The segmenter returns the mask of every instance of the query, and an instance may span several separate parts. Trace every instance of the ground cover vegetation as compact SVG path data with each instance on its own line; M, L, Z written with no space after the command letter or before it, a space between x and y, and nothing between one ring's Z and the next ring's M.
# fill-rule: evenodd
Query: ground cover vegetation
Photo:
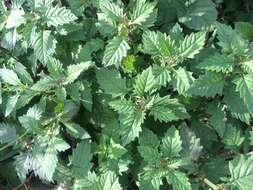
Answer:
M253 24L253 2L249 0L103 0L1 0L0 5L0 169L0 190L29 189L32 181L38 180L52 188L76 190L207 190L253 190L253 156L252 152L253 140Z

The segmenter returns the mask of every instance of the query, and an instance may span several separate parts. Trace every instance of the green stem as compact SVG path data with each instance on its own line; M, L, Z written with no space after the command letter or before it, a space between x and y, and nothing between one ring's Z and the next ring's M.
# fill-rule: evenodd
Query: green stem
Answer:
M4 146L0 148L0 152L11 146L16 142L23 138L28 132L27 130L25 133L24 133L15 140L11 142L10 142Z
M203 180L204 183L214 190L220 190L220 188L216 185L210 181L206 178Z

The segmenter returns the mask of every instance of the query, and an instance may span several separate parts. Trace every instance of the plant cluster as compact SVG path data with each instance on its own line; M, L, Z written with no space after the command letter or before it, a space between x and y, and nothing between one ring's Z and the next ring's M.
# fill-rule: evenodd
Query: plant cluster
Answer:
M0 5L0 175L0 190L12 189L22 183L25 189L28 181L38 179L43 183L73 190L201 190L253 190L253 156L252 152L253 140L253 24L253 3L249 0L88 0L1 0Z

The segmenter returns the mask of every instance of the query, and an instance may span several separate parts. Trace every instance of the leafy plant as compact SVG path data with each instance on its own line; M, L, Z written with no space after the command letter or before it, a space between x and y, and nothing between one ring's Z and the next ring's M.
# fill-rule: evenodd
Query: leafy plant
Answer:
M126 189L157 190L161 189L186 190L210 189L217 190L251 190L253 185L253 157L252 153L253 139L252 119L253 115L253 32L252 17L253 5L251 1L205 0L36 0L6 0L0 2L0 114L0 189L26 188L36 181L55 187L77 190L89 189L100 190L120 190Z

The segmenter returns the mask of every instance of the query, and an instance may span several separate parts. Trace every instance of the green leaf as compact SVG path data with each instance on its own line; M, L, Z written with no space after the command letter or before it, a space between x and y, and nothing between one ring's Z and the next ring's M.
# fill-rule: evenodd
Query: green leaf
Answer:
M69 10L64 7L59 7L55 6L57 7L47 7L48 9L46 10L44 18L43 18L49 27L51 26L55 26L56 27L60 25L67 24L77 19L77 17Z
M251 23L247 22L235 22L235 30L245 39L252 40L253 38L253 25Z
M146 2L146 0L137 0L136 3L133 8L133 12L131 15L131 24L134 24L139 25L146 28L153 26L156 20L157 10L155 9L156 5L156 3L154 2Z
M212 24L216 21L218 13L217 13L215 5L211 0L194 0L196 1L185 2L182 9L180 5L176 5L177 13L179 18L179 22L183 23L184 24L188 27L192 29L197 30L209 27Z
M63 124L64 124L66 128L68 133L73 137L79 139L89 139L90 137L89 133L83 128L78 124L74 123L68 123L64 122Z
M238 78L234 81L236 85L236 91L240 93L240 97L242 98L250 113L253 114L253 107L250 105L253 105L253 76L252 74L249 74L242 76Z
M239 93L235 92L236 91L232 88L231 88L224 90L224 102L225 102L227 106L229 111L231 112L232 116L248 124L249 124L251 116L246 105L245 105L243 100L240 96Z
M33 131L39 131L39 127L41 126L41 121L40 121L42 113L42 110L36 105L28 109L27 113L25 115L21 116L18 118L20 123L21 123L22 127L23 127L28 130Z
M217 24L217 37L219 41L218 43L220 47L222 47L225 52L237 54L242 55L244 54L244 50L247 48L247 44L245 40L238 34L229 26L222 24Z
M36 34L33 41L32 40L32 45L34 49L36 58L44 65L46 65L50 57L55 53L56 43L57 42L51 34L51 31L47 30L43 30Z
M25 17L24 16L25 13L24 10L20 9L13 9L10 11L10 15L7 18L6 23L6 27L7 29L11 29L11 28L20 26L20 25L25 23L26 21Z
M122 156L127 153L127 149L125 148L121 145L116 143L111 139L109 148L108 149L108 154L109 154L108 156L112 159L117 159L121 157Z
M123 9L116 4L107 0L103 1L100 1L99 6L102 12L109 18L113 21L119 21L123 20L124 16L123 11Z
M74 188L74 190L81 190L85 189L96 190L122 190L122 188L119 182L119 180L117 176L114 172L110 171L106 171L106 172L100 175L101 176L96 176L96 174L94 173L89 173L87 178L83 179L79 179L75 181Z
M80 62L84 62L88 61L92 59L92 53L93 53L103 48L104 44L104 42L99 38L94 38L96 39L92 39L86 43L85 44L78 54L77 61Z
M159 161L159 156L160 156L158 151L159 150L149 146L140 146L139 145L138 150L141 156L144 160L144 161L150 163L148 164L153 164L157 162L158 159Z
M110 171L109 171L104 174L100 176L99 181L99 189L104 190L110 189L111 190L122 190L122 188L119 182L118 178L116 174Z
M223 90L224 85L224 81L222 75L215 73L214 73L209 72L204 75L202 75L197 79L195 80L193 84L190 88L187 93L188 93L199 96L203 96L212 97L218 94L221 95Z
M5 69L0 69L0 76L3 82L7 83L14 86L20 86L18 85L22 84L17 75L15 72L9 69L7 69L3 68Z
M16 28L15 28L11 30L4 34L4 35L1 40L1 46L9 50L13 50L15 47L19 36L17 32Z
M138 140L141 147L142 146L147 146L154 147L158 147L160 143L158 137L150 130L144 128Z
M241 65L243 69L246 73L253 74L253 61L252 60L248 60L246 61L241 63Z
M14 64L13 67L14 70L17 74L20 79L23 83L31 85L32 83L33 85L33 80L26 67L20 63L15 61L13 64Z
M111 70L103 68L96 70L96 75L97 81L100 86L105 92L105 93L110 94L114 97L121 96L125 95L127 93L126 80L121 77L120 73L116 70L113 69Z
M178 53L182 60L183 59L189 58L193 59L196 54L198 54L203 47L205 43L205 39L206 33L204 32L199 32L197 33L191 33L191 34L186 36L182 42L180 44L178 51Z
M12 142L12 141L16 140L17 134L16 136L16 131L15 127L7 123L2 123L4 122L0 123L0 144Z
M135 108L135 104L131 101L125 99L121 99L119 100L115 100L110 102L109 105L116 111L121 114L123 114L127 115L129 113L133 112Z
M86 177L90 168L90 161L92 157L91 150L91 144L86 141L81 141L83 142L79 143L75 149L73 149L73 158L72 163L74 175L77 177Z
M159 120L161 122L177 121L177 120L189 118L189 115L183 105L179 103L177 99L171 99L167 96L162 97L156 96L158 97L155 97L153 104L150 109L150 115L153 115L155 120Z
M174 190L192 190L191 185L188 178L184 173L177 171L171 171L167 177L167 179L168 183L172 185L173 189Z
M198 68L204 69L208 71L219 72L227 73L228 72L232 72L233 66L234 61L233 58L226 55L216 53L216 54L206 59L198 65Z
M229 123L226 127L226 128L225 132L224 130L223 141L227 147L231 149L240 147L244 141L246 139L242 136L241 132L240 128L239 128L236 126L234 126L230 124Z
M68 84L74 82L79 76L82 72L88 70L92 65L93 67L93 63L89 61L88 62L84 62L74 65L69 65L67 68L66 79L64 84Z
M201 154L203 150L203 146L201 146L200 142L200 138L197 138L196 134L189 128L186 126L185 126L180 130L180 134L182 141L182 155L192 161L197 161Z
M114 65L117 67L119 67L121 64L123 58L126 57L127 53L127 52L130 48L127 42L123 39L119 37L114 37L107 45L105 50L103 59L102 63L105 67L109 66Z
M53 78L49 76L44 76L46 77L42 78L34 84L31 88L32 90L40 92L48 91L49 90L56 86L56 82Z
M16 107L17 102L20 96L19 94L15 95L14 95L8 98L5 111L5 117L9 116L15 109Z
M159 65L154 65L152 70L154 77L155 75L156 85L158 85L160 87L164 86L165 88L170 81L171 81L170 70L165 67L157 66Z
M187 90L190 88L194 81L195 80L193 76L192 77L192 73L183 68L178 68L180 69L174 70L172 80L173 78L172 82L174 89L176 89L180 95L181 94L186 95Z
M167 35L160 32L155 32L147 30L148 31L145 31L142 37L143 49L142 51L147 54L149 54L153 56L155 58L161 58L161 60L166 62L171 56L173 59L173 55L175 52L175 42L168 36Z
M252 156L248 157L242 155L232 161L229 162L229 170L231 175L231 179L229 183L235 188L239 190L249 190L252 188L253 182L253 160Z
M141 111L136 111L134 112L127 114L129 115L122 116L120 120L121 126L120 134L121 134L123 144L125 145L130 143L132 141L137 137L138 137L140 132L141 132L141 125L144 121L145 117L145 113Z
M144 96L146 93L151 91L156 83L155 82L155 78L152 72L152 68L150 66L149 68L145 70L140 74L136 77L134 87L134 91L137 95L142 96Z
M178 130L173 126L169 128L162 139L161 150L163 152L163 156L170 158L177 157L181 151L182 149L182 141Z
M220 137L223 137L224 134L226 129L226 125L225 123L226 117L224 112L219 108L214 110L213 109L212 117L211 115L210 122L211 124L215 130L216 130Z
M53 175L58 162L57 153L56 151L50 148L47 148L44 153L37 151L34 152L32 156L33 157L32 162L32 166L34 171L34 175L39 177L42 181L43 180L51 182L53 181Z

